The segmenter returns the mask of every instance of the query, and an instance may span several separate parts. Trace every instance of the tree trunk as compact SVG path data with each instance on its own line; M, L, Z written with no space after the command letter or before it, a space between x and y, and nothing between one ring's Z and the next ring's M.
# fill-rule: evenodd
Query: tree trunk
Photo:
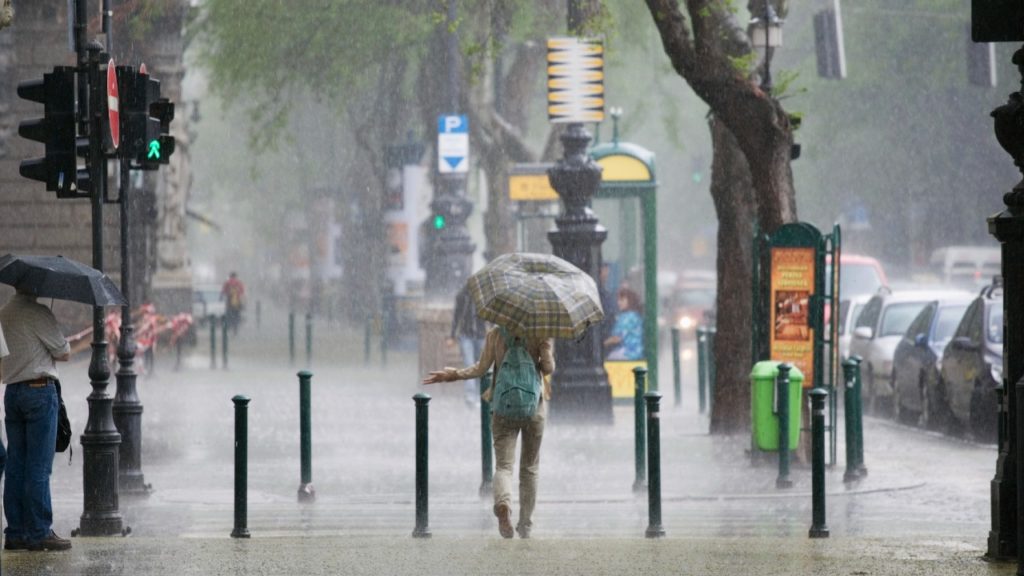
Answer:
M710 426L712 433L736 433L745 431L749 423L751 350L750 341L752 317L752 252L754 200L750 170L735 138L725 125L712 117L709 121L713 150L711 193L719 223L717 238L718 243L717 264L717 331L713 344L716 371L712 414Z

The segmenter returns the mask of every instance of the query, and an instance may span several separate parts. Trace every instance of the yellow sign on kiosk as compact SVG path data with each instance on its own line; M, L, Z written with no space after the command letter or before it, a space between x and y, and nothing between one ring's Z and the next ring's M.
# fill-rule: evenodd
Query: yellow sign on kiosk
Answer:
M635 377L633 369L637 367L647 368L647 360L612 360L604 362L604 365L612 391L612 399L630 399L634 398L635 388Z

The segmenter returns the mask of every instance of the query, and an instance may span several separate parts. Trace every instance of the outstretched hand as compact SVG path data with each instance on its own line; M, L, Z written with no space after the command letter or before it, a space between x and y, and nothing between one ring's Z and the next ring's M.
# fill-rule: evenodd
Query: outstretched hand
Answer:
M446 372L442 370L443 371L434 371L430 372L428 376L422 380L422 384L426 385L444 382L448 381Z

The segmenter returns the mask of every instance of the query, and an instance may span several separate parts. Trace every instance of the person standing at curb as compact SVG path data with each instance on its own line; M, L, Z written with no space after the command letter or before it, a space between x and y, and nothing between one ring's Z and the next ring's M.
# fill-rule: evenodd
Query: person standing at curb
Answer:
M4 511L7 521L4 550L69 550L72 542L58 536L52 529L52 509L50 482L57 432L58 400L57 391L58 373L54 362L68 360L71 350L51 310L36 301L36 297L27 291L19 290L0 310L0 323L3 327L10 353L5 361L6 383L4 387L5 423L8 440L7 478L3 495Z
M532 528L532 514L535 508L540 446L542 441L551 392L547 377L554 373L553 340L541 338L527 338L523 344L539 373L543 386L536 412L531 418L523 420L510 419L492 412L492 431L495 456L495 472L493 482L494 513L499 523L499 532L503 538L513 538L513 527L511 521L511 489L516 443L519 436L523 438L520 461L519 486L519 521L515 528L521 538L529 538ZM504 328L496 326L488 330L479 361L474 365L459 369L451 367L432 372L422 381L425 385L480 377L493 368L492 384L482 395L483 400L491 402L494 392L494 383L498 382L499 372L507 350Z

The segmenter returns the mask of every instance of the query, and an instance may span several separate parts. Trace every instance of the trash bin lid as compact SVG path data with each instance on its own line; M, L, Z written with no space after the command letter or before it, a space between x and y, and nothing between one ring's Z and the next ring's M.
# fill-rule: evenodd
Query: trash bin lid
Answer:
M771 360L764 360L756 363L753 367L750 376L752 380L769 379L774 380L778 375L778 367L782 362ZM790 377L790 382L798 382L802 383L804 379L804 375L796 366L791 364Z

